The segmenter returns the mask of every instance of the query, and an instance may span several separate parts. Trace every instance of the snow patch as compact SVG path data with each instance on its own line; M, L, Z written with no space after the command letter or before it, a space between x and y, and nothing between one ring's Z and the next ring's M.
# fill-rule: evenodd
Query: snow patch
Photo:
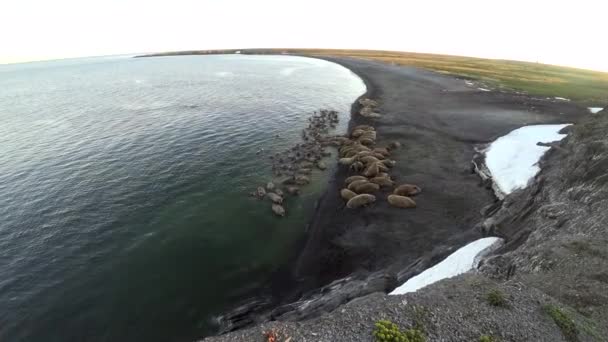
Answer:
M486 92L492 91L490 89L482 88L478 88L478 90Z
M554 99L559 100L566 101L570 101L569 99L561 97L554 97Z
M493 181L504 194L508 194L517 189L526 187L530 179L534 177L540 170L537 164L541 157L550 147L538 146L536 142L548 142L559 141L567 135L557 133L570 124L560 124L558 125L539 125L525 126L515 130L506 135L495 140L486 151L486 158L485 162L492 176Z
M502 238L493 237L489 237L476 240L459 249L438 264L411 278L391 292L390 295L398 295L416 291L424 287L446 278L450 278L466 272L477 267L481 258L491 251L499 247L503 242Z
M603 110L605 108L597 107L589 107L588 110L593 114L595 114Z

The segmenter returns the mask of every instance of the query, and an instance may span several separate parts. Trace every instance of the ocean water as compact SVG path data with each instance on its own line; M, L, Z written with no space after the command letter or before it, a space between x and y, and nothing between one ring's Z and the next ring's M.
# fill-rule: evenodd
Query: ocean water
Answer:
M269 203L253 199L246 194L272 177L268 155L296 144L311 112L323 108L339 110L342 117L337 132L345 130L351 103L366 90L360 78L341 66L321 60L287 56L187 56L154 58L94 58L0 66L0 341L188 341L213 332L213 318L251 292L265 285L273 271L283 266L294 253L297 240L302 237L315 200L319 197L329 173L315 173L314 182L301 197L287 202L288 217L281 219L273 217Z

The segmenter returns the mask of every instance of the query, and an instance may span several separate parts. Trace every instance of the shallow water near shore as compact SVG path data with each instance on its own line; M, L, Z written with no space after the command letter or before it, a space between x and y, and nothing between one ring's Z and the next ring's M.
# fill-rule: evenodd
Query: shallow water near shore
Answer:
M187 341L213 331L212 319L244 295L263 285L271 274L293 256L296 242L302 235L313 206L331 172L315 173L315 181L300 198L287 201L287 218L274 218L269 204L246 196L256 187L271 179L269 156L297 143L311 113L321 108L334 109L341 113L337 134L346 130L351 103L366 90L362 81L349 70L327 61L283 56L190 56L153 58L96 58L0 66L0 219L0 340L91 341Z

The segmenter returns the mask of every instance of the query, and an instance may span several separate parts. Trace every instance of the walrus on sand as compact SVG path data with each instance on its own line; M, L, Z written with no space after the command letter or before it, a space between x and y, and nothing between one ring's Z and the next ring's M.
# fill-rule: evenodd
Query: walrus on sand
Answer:
M340 191L340 193L341 197L345 200L348 201L357 195L356 193L348 189L345 188Z
M395 188L393 192L393 194L401 196L413 196L418 194L422 191L421 188L415 185L411 184L402 184Z
M412 199L406 196L401 196L392 194L387 197L388 203L393 206L395 207L402 208L415 208L416 206L416 202Z
M377 198L373 195L369 194L360 194L352 198L347 202L346 207L352 209L361 207L375 202Z
M285 216L285 210L281 205L277 204L272 204L272 210L276 215L281 217Z
M357 186L356 186L354 191L359 194L364 193L372 193L377 191L381 188L378 184L367 182L368 183L361 184Z
M348 189L352 191L355 191L356 187L360 186L361 185L370 182L366 179L361 179L363 180L356 180L352 182L348 185Z

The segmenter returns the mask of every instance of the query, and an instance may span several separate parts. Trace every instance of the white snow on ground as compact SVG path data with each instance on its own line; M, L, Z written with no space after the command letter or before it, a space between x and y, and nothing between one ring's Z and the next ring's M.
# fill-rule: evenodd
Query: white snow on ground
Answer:
M490 89L482 88L478 88L478 90L486 92L492 91Z
M569 124L560 124L558 125L539 125L525 126L515 130L506 135L495 140L486 151L486 159L485 161L494 181L498 187L504 194L508 194L516 189L526 187L530 179L534 177L540 170L537 164L541 157L550 148L543 146L536 146L537 142L551 142L563 139L567 135L557 133Z
M470 243L454 252L445 259L439 263L416 276L412 277L403 284L391 292L390 295L398 295L416 291L424 287L446 278L450 278L466 272L478 266L480 258L501 245L503 241L501 238L493 237L489 237L480 239Z
M595 114L603 110L605 108L597 107L589 107L588 110L593 114Z
M569 99L561 97L554 97L554 99L559 100L566 101L570 101Z

